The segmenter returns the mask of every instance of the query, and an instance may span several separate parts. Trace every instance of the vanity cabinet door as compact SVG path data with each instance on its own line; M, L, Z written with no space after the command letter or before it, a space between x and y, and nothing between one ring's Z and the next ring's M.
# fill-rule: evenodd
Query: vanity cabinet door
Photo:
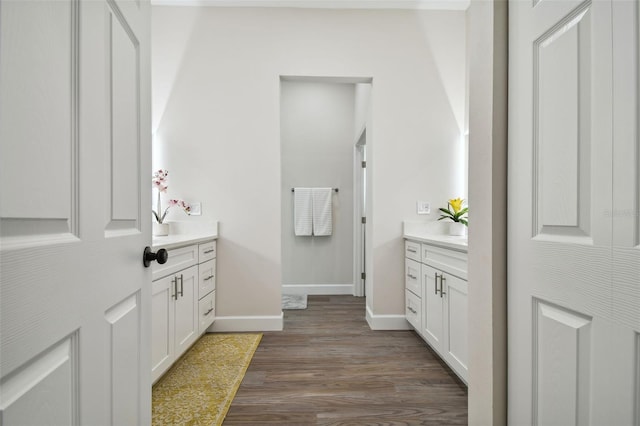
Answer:
M467 323L468 313L467 295L468 291L468 285L467 281L445 273L443 279L443 286L445 293L442 300L444 301L446 315L444 321L444 327L446 331L443 352L445 358L450 366L466 381L468 374L468 327Z
M174 313L175 287L173 283L174 277L170 276L152 282L152 327L151 347L152 365L152 381L154 382L170 367L173 362L175 357L174 342Z
M175 301L175 345L177 353L182 353L198 339L199 335L198 306L198 286L199 278L197 265L174 274L177 294Z
M442 272L431 267L425 264L421 265L422 279L424 285L424 289L422 297L423 303L423 319L422 334L429 344L435 349L439 351L443 344L443 333L444 329L443 324L443 299L440 294L440 279Z

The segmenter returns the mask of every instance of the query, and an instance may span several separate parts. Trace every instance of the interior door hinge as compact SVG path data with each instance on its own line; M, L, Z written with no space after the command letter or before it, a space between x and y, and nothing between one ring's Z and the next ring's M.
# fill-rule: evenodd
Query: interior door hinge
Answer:
M362 217L361 219L361 223L364 224L366 224L366 217Z
M361 163L361 167L364 168L366 168L366 161L362 161Z
M367 273L363 272L361 274L361 279L365 280L366 278L366 274Z

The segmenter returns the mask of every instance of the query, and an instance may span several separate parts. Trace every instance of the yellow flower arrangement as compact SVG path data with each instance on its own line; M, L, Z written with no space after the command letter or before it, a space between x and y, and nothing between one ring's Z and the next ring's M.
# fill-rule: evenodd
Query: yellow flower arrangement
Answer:
M446 219L450 219L454 222L458 222L462 223L468 227L468 217L464 215L468 214L468 207L463 207L464 200L460 198L449 199L447 208L438 208L443 213L438 220Z

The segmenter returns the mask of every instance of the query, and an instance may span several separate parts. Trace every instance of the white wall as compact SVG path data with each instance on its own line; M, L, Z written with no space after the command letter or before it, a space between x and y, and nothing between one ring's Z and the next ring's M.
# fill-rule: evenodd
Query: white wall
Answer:
M352 295L353 285L353 161L355 97L355 84L289 81L281 81L281 159L282 181L282 278L284 286L301 286L307 292L324 294L323 288L341 289ZM290 189L294 187L330 187L340 189L332 195L333 216L333 231L331 236L295 236L293 224L293 207L294 195Z
M154 148L162 151L165 163L153 165L169 169L172 174L170 194L202 202L203 218L220 220L217 313L222 316L279 316L282 275L281 242L279 77L284 75L372 77L372 125L368 156L372 193L368 229L372 248L367 277L372 288L367 297L368 308L376 315L404 315L402 220L436 220L438 215L416 216L415 200L428 200L436 208L455 195L455 165L464 121L465 53L465 12L456 11L385 11L171 7L153 7L153 93L160 89L163 96L154 99L154 115L158 123Z

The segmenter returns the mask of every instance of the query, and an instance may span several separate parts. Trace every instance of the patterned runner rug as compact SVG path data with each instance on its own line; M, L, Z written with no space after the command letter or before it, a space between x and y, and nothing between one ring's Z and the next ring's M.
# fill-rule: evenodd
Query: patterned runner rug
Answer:
M213 333L204 335L169 370L152 388L152 422L153 426L180 425L221 425L262 337L262 334L248 333L236 334Z

